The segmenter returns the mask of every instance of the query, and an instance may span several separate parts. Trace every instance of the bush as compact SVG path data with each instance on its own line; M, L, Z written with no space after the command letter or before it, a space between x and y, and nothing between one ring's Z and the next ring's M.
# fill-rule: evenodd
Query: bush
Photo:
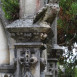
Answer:
M2 4L2 10L3 10L5 14L5 18L9 20L15 20L19 18L19 1L17 0L1 0Z

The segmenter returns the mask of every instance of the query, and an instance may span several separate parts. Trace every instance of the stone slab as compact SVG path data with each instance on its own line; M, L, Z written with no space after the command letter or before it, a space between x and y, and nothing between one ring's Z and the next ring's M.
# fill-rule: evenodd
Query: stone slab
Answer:
M30 42L26 43L15 43L14 45L17 47L24 47L33 48L31 47L37 48L43 46L43 43L39 42L41 43L35 42L30 43L32 42L28 43Z
M6 29L10 32L46 32L46 33L50 31L50 29L51 29L49 25L45 24L33 24L33 19L20 19L18 20L17 20L7 26L6 25Z
M15 69L16 68L12 65L6 65L4 66L0 66L0 73L13 73Z

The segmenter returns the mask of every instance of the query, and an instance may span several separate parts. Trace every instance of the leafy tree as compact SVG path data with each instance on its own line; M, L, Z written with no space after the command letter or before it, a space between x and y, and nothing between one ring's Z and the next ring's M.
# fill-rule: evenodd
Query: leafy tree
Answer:
M59 77L75 77L75 76L77 72L76 72L77 58L77 53L76 55L74 54L73 53L73 48L72 51L69 51L67 48L67 52L64 53L62 58L61 56L59 60L59 65L62 65L64 67L64 71L63 73L59 67ZM75 47L74 49L76 50ZM75 50L75 52L76 52L76 51Z
M77 68L75 68L75 77L77 77Z
M60 4L59 2L60 6L59 18L58 23L58 44L63 45L68 45L69 43L69 45L77 41L77 23L76 25L77 21L77 0L60 0Z
M64 54L61 58L60 56L59 63L64 66L65 70L64 74L59 68L59 77L75 77L75 72L76 74L75 68L76 70L75 66L77 65L77 61L76 56L73 55L73 49L72 51L73 47L73 43L76 42L77 42L77 0L60 0L59 5L60 3L60 9L58 23L58 27L57 25L58 29L58 44L64 46L62 45L67 46L68 49L67 54L66 54L65 55L64 57ZM69 57L74 56L73 59ZM69 59L69 62L66 61ZM67 55L69 56L66 57L66 56ZM60 75L63 74L63 76ZM71 61L72 60L74 61Z

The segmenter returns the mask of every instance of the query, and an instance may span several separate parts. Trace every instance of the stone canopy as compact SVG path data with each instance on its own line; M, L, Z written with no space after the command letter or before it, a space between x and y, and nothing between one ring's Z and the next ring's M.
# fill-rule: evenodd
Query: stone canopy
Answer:
M9 32L43 32L48 33L48 32L51 28L48 24L44 23L46 24L33 24L33 19L21 19L17 20L7 26L6 25L6 30L7 28Z

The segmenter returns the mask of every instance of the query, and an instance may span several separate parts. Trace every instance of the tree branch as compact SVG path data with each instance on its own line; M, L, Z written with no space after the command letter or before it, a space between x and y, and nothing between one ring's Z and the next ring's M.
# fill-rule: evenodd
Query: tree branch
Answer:
M74 39L76 35L76 32L73 37L74 38L72 38L67 42L72 42ZM58 45L62 45L61 46L66 44L66 42L62 43Z

